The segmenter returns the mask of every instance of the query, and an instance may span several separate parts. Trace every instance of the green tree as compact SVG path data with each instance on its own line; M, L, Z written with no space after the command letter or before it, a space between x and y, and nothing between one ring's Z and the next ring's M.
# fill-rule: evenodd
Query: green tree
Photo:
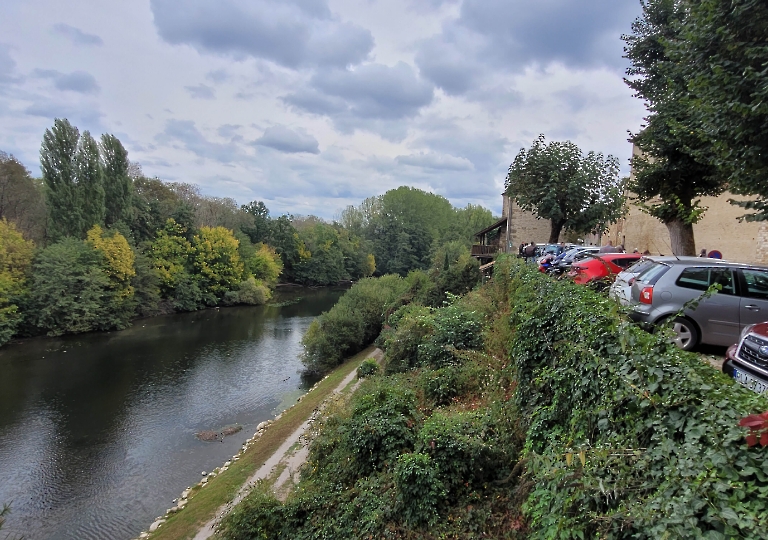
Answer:
M27 291L27 275L34 252L34 243L24 239L22 235L13 224L4 219L0 219L0 345L5 344L16 332L22 317L19 307L19 300Z
M102 271L103 258L101 254L83 241L70 237L43 249L33 262L30 288L29 315L33 324L50 335L85 332L100 329L115 328L107 312L105 299L111 298L109 277Z
M161 290L165 296L171 296L181 281L188 282L187 277L191 271L191 261L194 254L194 249L190 241L185 238L186 229L175 222L172 218L168 218L165 227L157 232L157 236L148 249L154 267L159 277Z
M85 131L80 138L77 152L75 156L76 184L76 190L77 196L75 200L81 216L82 229L76 236L83 237L92 226L104 224L105 214L105 202L104 175L101 165L98 145L89 132Z
M27 238L39 243L44 239L46 224L46 210L40 182L32 178L28 170L17 160L12 156L0 151L0 219L5 219L15 224L17 229Z
M282 259L284 267L283 276L288 281L294 280L296 276L296 267L304 260L310 257L309 252L300 238L298 232L291 222L291 217L287 215L283 215L271 222L271 238L270 245L273 246Z
M193 238L193 268L199 282L202 291L210 293L215 299L221 299L227 291L234 290L242 280L244 269L238 251L238 242L231 230L221 227L201 227L198 234Z
M349 278L344 262L344 254L340 245L339 234L333 226L320 222L302 229L299 233L299 238L309 253L309 257L303 258L295 268L295 279L301 283L309 285L330 285Z
M77 169L75 159L78 152L79 131L65 119L55 119L53 127L45 132L40 152L42 176L46 187L46 201L48 209L48 227L49 235L53 238L59 238L65 236L79 235L83 229L82 223L83 219L78 203L77 182Z
M459 240L469 247L473 242L475 233L494 223L496 220L490 210L478 205L468 204L463 208L459 208L455 209L455 217L451 222L450 234L443 241Z
M623 188L619 178L618 160L612 156L604 157L602 153L590 152L586 155L571 141L546 143L544 136L540 135L533 143L530 149L521 149L510 167L506 182L506 192L522 209L534 212L538 216L551 222L549 242L557 242L564 228L580 232L589 232L615 221L623 214Z
M144 317L155 315L159 313L159 304L161 300L160 285L160 279L157 271L154 267L150 258L142 253L137 253L134 264L136 273L130 282L133 288L137 315Z
M698 198L704 195L718 195L725 186L713 167L696 156L701 148L701 140L691 128L694 105L688 92L686 76L678 64L669 58L669 45L680 38L680 26L688 10L687 4L679 0L649 0L642 3L643 15L632 24L633 35L623 36L626 43L625 54L632 65L627 71L627 84L635 91L635 95L646 102L649 112L644 129L631 137L631 141L643 152L632 159L634 179L630 187L646 211L664 223L669 230L672 252L677 255L696 255L693 226L703 215L706 209L700 206Z
M100 149L101 153L102 167L104 174L104 187L105 225L110 226L118 222L130 223L132 200L132 181L129 175L129 165L128 154L119 139L113 135L106 134L101 137Z
M245 205L241 206L241 211L247 215L248 219L240 229L250 238L252 243L256 244L260 242L269 242L271 234L271 222L268 207L261 201L253 201Z
M181 203L180 199L168 185L156 178L150 178L140 175L133 179L133 191L130 227L135 239L139 241L153 240L158 230L164 227L168 219L173 217ZM190 215L189 223L193 222Z
M768 122L768 42L768 4L763 0L689 0L684 5L686 12L677 38L670 41L670 57L681 71L691 95L690 106L693 127L703 144L692 149L695 155L703 161L716 167L727 181L729 190L735 193L759 196L757 202L732 202L755 212L747 216L748 220L768 220L768 138L765 133Z

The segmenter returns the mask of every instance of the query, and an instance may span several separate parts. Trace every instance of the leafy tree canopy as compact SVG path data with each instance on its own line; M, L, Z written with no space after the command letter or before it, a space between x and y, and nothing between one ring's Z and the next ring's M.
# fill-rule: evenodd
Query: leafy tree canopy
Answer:
M734 202L739 205L754 212L747 216L748 220L768 220L768 94L768 4L764 0L689 0L684 3L686 17L680 22L678 35L669 41L669 55L687 82L687 89L690 95L691 126L683 125L681 129L691 127L703 143L692 149L698 158L717 168L726 179L730 190L735 193L759 196L757 202Z
M510 167L506 183L506 192L522 209L534 212L537 216L551 221L550 242L557 242L563 228L579 232L587 232L603 227L619 218L623 211L623 185L619 178L618 160L612 156L604 157L602 153L589 152L586 156L572 141L546 143L544 135L540 135L533 143L530 149L521 149Z
M693 118L693 105L686 86L686 77L679 64L670 59L669 45L679 38L680 26L687 13L686 4L680 0L649 0L643 3L643 15L632 24L632 35L622 36L626 43L625 54L631 63L626 81L637 97L645 101L649 111L643 131L632 135L631 141L642 151L633 158L634 181L630 187L637 196L644 210L664 223L669 229L673 253L680 255L694 255L696 251L692 224L700 220L706 209L700 206L698 198L704 195L716 195L722 192L724 183L713 167L700 158L701 142L692 128Z
M32 241L26 240L13 224L4 219L0 219L0 345L6 343L14 334L21 320L21 315L18 304L21 296L26 292L27 276L34 252L34 245Z

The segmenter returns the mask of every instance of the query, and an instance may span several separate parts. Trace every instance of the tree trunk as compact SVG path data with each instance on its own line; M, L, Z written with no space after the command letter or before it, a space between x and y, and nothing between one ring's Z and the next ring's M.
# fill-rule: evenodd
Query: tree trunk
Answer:
M695 242L693 228L692 224L687 224L680 220L673 220L665 223L669 232L671 243L672 254L679 256L695 256Z
M559 237L563 227L565 221L559 221L551 220L551 225L550 236L548 242L552 244L559 242Z

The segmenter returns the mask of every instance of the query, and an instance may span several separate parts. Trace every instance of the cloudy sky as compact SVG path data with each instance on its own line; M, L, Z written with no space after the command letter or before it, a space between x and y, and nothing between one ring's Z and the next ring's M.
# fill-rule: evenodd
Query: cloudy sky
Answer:
M631 151L626 132L639 128L644 110L621 80L625 66L620 38L640 12L639 0L136 0L127 2L95 0L1 0L0 5L0 150L13 154L38 176L41 137L56 117L65 117L82 130L117 135L147 175L199 184L205 194L235 198L239 203L263 199L274 215L287 212L332 218L341 208L400 185L410 185L446 196L454 205L482 204L500 215L500 197L507 168L517 152L542 132L551 140L573 140L583 149L617 155L626 172Z

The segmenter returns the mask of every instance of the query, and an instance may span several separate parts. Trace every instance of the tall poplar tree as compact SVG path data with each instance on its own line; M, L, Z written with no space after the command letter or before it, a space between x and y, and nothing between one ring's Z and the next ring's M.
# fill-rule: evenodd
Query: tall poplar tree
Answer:
M631 140L642 152L632 159L634 180L630 188L637 196L643 209L666 225L670 235L672 253L676 255L696 255L693 224L702 218L706 209L699 204L699 197L720 194L724 188L724 183L715 168L697 156L702 141L691 129L693 109L685 75L679 63L672 61L669 56L671 45L680 39L680 27L688 12L687 4L682 0L642 0L643 15L632 24L633 34L622 37L626 43L625 55L631 62L625 81L646 104L649 113L642 131L632 135Z
M82 222L82 228L78 233L78 237L84 237L88 229L94 226L103 224L105 215L105 202L104 177L100 159L98 145L89 132L85 131L81 136L75 160L76 165L77 193L76 203L79 208Z
M105 225L110 226L118 222L128 223L130 219L130 212L132 205L132 182L128 172L129 168L128 154L118 138L110 134L106 134L101 137L100 145L102 166L104 175Z
M53 127L45 132L40 152L42 176L46 189L46 201L48 209L48 235L55 239L67 236L79 235L83 232L82 217L77 201L78 195L75 157L78 152L78 145L80 137L78 129L70 124L67 119L55 119Z

